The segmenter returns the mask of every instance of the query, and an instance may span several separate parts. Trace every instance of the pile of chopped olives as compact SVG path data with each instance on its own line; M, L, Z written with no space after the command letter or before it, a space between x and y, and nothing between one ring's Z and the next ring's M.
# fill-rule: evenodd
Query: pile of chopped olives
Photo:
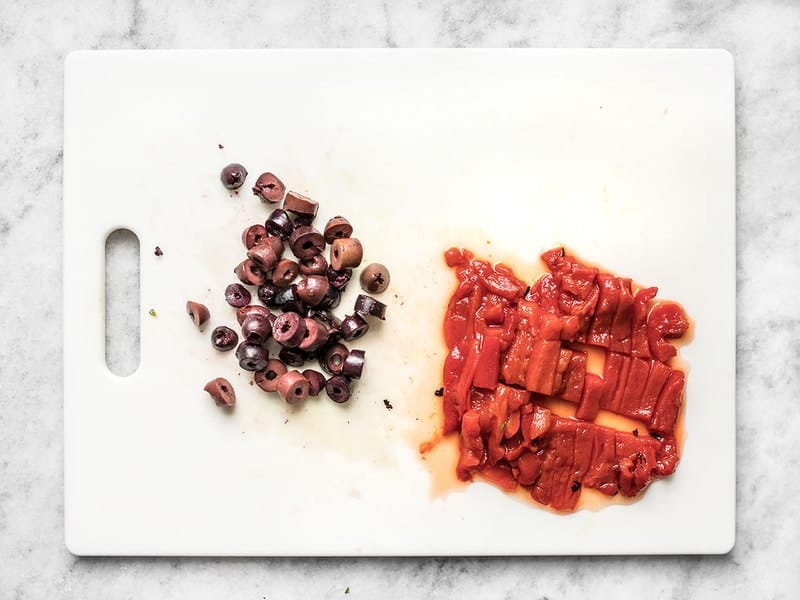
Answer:
M323 391L335 403L346 403L350 398L354 380L361 379L365 364L365 351L348 348L343 342L353 342L367 333L370 319L385 319L386 305L370 295L359 294L351 313L340 319L332 311L340 304L341 296L363 259L363 247L357 238L352 237L353 227L345 217L337 215L329 220L321 232L313 226L319 204L312 199L290 190L272 173L266 172L259 176L252 190L263 203L283 205L273 209L263 224L248 225L241 237L247 256L233 270L240 282L229 284L224 292L226 302L235 309L241 335L228 326L216 326L211 333L211 345L220 352L234 350L240 368L253 372L253 383L266 392L276 392L287 403L296 404ZM370 294L380 294L389 286L389 272L383 264L373 263L362 269L359 280L362 289ZM232 407L235 400L234 388L225 380L217 377L204 388L220 406ZM240 164L230 164L221 171L220 179L226 189L236 190L244 184L248 171ZM200 303L188 301L187 314L200 329L211 319L208 309ZM312 368L300 369L310 361L317 361L324 374ZM246 286L254 287L260 304L253 304L253 294ZM278 347L277 356L270 356L269 344ZM285 256L287 247L292 256ZM328 259L324 254L329 245Z

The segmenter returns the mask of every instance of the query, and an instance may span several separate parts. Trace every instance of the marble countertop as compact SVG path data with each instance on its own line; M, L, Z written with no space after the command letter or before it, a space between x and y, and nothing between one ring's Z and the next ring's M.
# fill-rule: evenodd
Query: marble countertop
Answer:
M799 429L800 310L793 294L800 289L800 168L800 4L789 0L639 3L613 2L601 10L593 1L553 3L553 9L526 2L375 2L355 0L202 3L188 0L54 3L44 0L24 0L0 5L0 247L0 328L6 341L0 349L0 598L242 598L345 597L582 598L594 592L681 598L735 597L794 598L800 585L800 513L793 507L800 492L799 451L793 432ZM62 312L60 302L63 60L69 50L91 48L197 48L348 47L352 46L607 47L720 47L732 51L736 64L737 152L737 479L737 544L726 556L451 559L183 559L75 558L65 548L63 538Z

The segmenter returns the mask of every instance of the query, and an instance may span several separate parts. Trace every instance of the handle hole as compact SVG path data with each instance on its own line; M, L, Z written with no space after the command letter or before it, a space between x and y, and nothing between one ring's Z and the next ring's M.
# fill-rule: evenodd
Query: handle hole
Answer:
M140 362L140 245L138 237L129 229L117 229L108 235L105 246L105 359L107 368L116 375L122 377L129 376L137 370Z

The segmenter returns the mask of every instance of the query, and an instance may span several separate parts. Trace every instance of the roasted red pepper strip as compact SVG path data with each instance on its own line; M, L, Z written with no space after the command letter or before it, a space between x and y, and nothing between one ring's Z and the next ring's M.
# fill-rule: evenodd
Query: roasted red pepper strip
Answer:
M675 424L681 407L685 376L681 371L673 370L670 374L664 387L659 395L657 403L650 422L650 429L662 435L668 435L673 433Z
M638 290L634 296L633 313L632 333L631 338L631 355L638 358L648 359L651 357L649 349L649 344L647 334L647 317L649 309L649 303L655 296L658 290L657 286Z
M552 394L554 378L561 346L560 341L539 339L534 344L530 359L524 387L530 391L536 392L547 395Z
M667 365L658 361L654 360L650 362L650 369L646 382L644 391L639 401L639 406L634 417L645 422L649 422L655 409L658 398L670 374L671 370Z
M596 419L600 406L600 400L604 394L605 382L602 378L595 374L591 373L587 373L581 398L575 414L576 418L590 421Z
M606 357L603 376L605 383L604 393L600 401L600 408L610 410L613 403L614 397L623 367L624 360L624 356L618 353L609 352Z
M650 352L652 356L661 361L666 361L675 356L677 352L676 348L664 338L679 338L685 334L689 326L688 318L680 305L672 302L662 302L657 304L651 309L647 321L647 332Z
M610 329L610 341L609 348L614 351L629 354L631 350L631 337L634 299L631 290L631 280L624 278L617 278L619 295L617 308Z
M598 274L597 279L599 290L599 296L594 317L589 327L587 338L587 343L608 348L611 341L611 327L619 301L619 289L616 278L610 275Z
M561 398L568 401L576 403L580 401L587 373L586 366L587 356L585 352L578 351L574 351L571 357L570 362L564 377L564 385L561 394Z
M650 370L650 361L636 358L631 359L630 369L622 398L617 410L618 413L635 419L640 418L641 403Z
M497 386L500 364L500 353L501 343L500 331L490 332L481 339L472 384L477 387L487 389L493 389Z

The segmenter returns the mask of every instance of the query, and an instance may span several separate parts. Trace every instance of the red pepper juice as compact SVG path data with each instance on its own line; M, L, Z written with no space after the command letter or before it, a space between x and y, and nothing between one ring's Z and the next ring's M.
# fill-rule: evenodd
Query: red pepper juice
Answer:
M601 507L611 502L627 501L641 493L655 478L670 476L677 466L683 443L682 413L686 369L678 361L673 339L690 340L690 321L679 304L654 300L658 288L646 288L576 259L559 248L541 255L549 270L528 287L509 267L476 260L469 251L450 249L444 257L459 279L445 314L443 332L446 349L440 404L442 429L419 449L432 476L436 495L478 478L559 511Z

